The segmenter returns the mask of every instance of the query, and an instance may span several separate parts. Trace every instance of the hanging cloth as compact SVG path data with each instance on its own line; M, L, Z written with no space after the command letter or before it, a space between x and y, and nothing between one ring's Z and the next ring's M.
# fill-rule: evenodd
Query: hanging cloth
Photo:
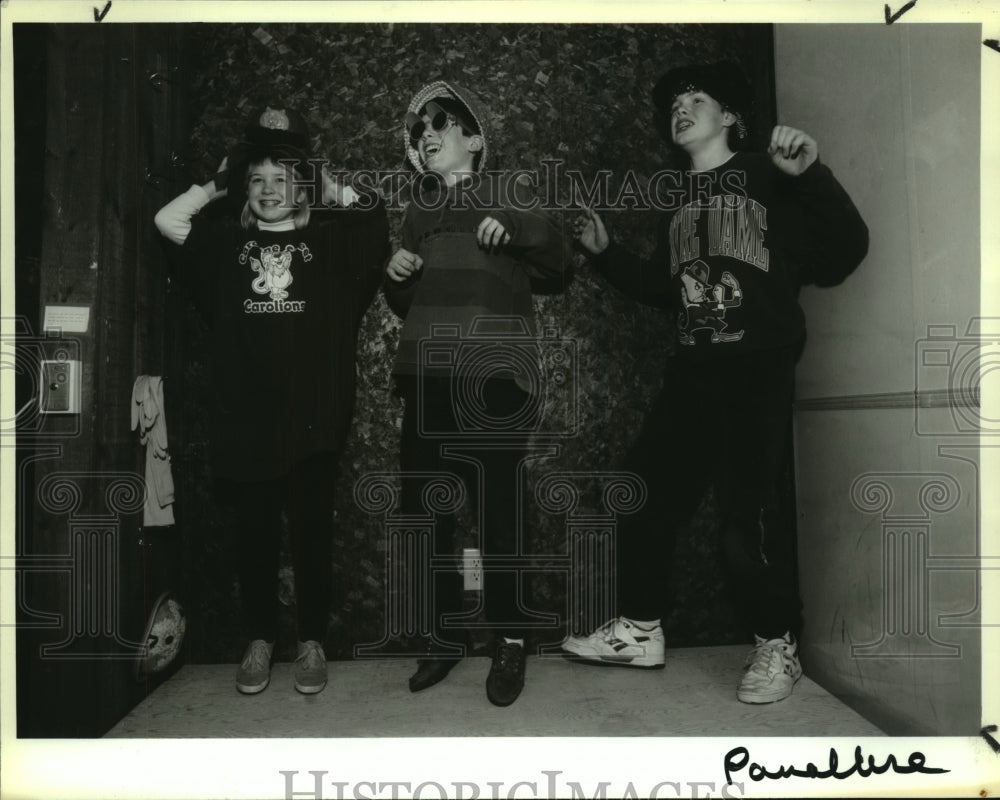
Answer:
M140 431L140 443L146 446L146 499L144 511L144 527L174 525L173 503L174 499L174 485L171 472L163 400L163 379L158 376L140 375L134 383L131 410L131 429Z

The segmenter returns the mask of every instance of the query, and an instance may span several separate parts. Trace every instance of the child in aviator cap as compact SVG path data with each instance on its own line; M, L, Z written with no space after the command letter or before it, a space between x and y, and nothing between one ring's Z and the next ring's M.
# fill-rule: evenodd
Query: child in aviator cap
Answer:
M277 594L282 510L287 513L294 562L299 637L294 686L302 693L320 692L328 678L323 647L329 611L334 487L338 460L346 439L354 403L357 336L361 320L378 288L389 245L385 206L346 208L354 192L322 174L322 197L310 197L312 171L319 163L308 159L309 135L305 120L293 110L277 105L252 113L243 140L229 155L212 182L192 187L158 212L154 221L162 234L176 246L172 260L173 273L186 285L211 328L211 406L209 411L212 466L221 497L234 504L239 527L238 567L248 646L237 673L237 690L251 695L267 687L277 628ZM199 213L206 205L226 196L232 212L219 218Z
M665 666L662 617L667 611L667 579L676 529L692 515L710 481L714 484L720 512L726 570L755 641L740 680L736 696L745 703L766 703L787 698L801 673L795 637L801 614L794 564L794 534L774 516L774 498L790 433L795 361L805 339L804 315L796 299L801 284L836 285L852 272L867 254L868 230L846 192L819 158L817 142L805 132L781 124L772 130L767 153L743 152L752 94L739 69L728 63L671 69L653 88L653 101L669 117L672 142L689 162L683 177L684 194L665 221L658 249L646 261L610 241L601 218L591 210L582 222L578 240L608 280L637 299L673 311L677 329L677 353L669 359L664 388L624 464L649 486L644 509L622 520L618 542L619 614L590 635L567 637L562 649L580 661L650 668Z
M409 104L404 133L405 156L414 173L414 196L406 211L402 229L402 245L387 263L385 293L390 306L405 320L392 372L405 401L401 449L403 471L458 473L481 523L485 613L497 636L486 689L489 700L500 707L514 702L523 688L525 665L525 615L519 604L518 574L490 567L490 556L518 553L519 509L517 480L530 435L539 420L533 410L537 385L503 354L505 341L520 353L534 335L531 278L558 276L567 264L564 242L551 217L539 208L528 210L534 195L530 186L486 169L491 141L481 106L472 93L452 83L437 81L422 88ZM463 589L459 572L420 575L411 563L411 585L418 587L420 607L429 608L431 618L421 618L425 651L409 684L412 692L428 688L443 679L457 662L453 654L469 644L469 633L447 628L442 617L462 613ZM455 552L455 517L447 515L437 520L433 552L447 556ZM404 481L402 502L404 514L424 514L419 484ZM433 340L441 329L451 332L443 344L442 357L422 359L421 343ZM480 335L495 349L478 350L475 364L463 359L463 345L474 343ZM441 447L448 441L454 445L450 458Z

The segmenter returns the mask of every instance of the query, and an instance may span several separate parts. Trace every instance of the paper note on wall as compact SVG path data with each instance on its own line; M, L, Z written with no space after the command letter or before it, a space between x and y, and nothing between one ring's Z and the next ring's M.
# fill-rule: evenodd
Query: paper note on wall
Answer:
M86 333L89 325L90 306L66 305L45 305L43 327L44 331L58 331L62 333Z

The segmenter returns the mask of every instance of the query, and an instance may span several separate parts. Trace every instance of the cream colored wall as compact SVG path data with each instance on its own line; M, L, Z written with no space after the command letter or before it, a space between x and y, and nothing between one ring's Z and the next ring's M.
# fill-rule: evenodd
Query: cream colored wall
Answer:
M775 32L776 94L779 122L807 130L819 141L821 155L851 194L871 229L871 247L866 261L841 287L803 290L810 339L799 367L795 421L800 565L806 621L802 644L807 673L893 733L972 734L979 730L980 666L975 558L979 544L976 408L950 407L948 390L958 374L968 387L979 379L974 366L983 339L966 333L979 308L979 26L926 25L862 26L778 25ZM929 326L939 326L940 341L925 344ZM948 359L973 365L969 370L946 365Z

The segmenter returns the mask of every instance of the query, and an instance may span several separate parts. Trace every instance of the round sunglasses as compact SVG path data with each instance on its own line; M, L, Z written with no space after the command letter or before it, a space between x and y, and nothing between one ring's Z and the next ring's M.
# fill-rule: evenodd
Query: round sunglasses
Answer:
M428 102L425 108L426 114L430 119L430 128L439 135L443 134L453 125L458 123L457 117L447 112L434 102ZM415 143L419 141L425 132L428 124L424 119L413 112L407 112L404 123L409 135L411 142Z

